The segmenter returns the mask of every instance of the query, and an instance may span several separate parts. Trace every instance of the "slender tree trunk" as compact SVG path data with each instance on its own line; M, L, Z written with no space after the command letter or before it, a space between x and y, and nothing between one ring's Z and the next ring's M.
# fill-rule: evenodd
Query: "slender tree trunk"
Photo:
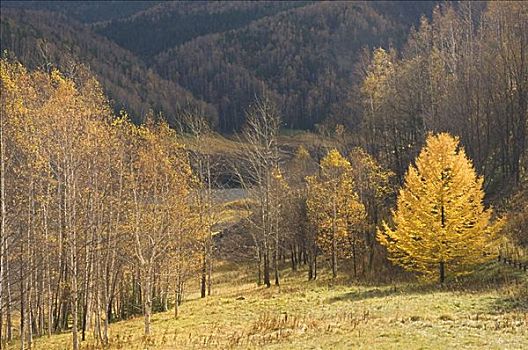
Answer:
M179 307L181 300L181 276L179 271L178 271L176 280L175 291L175 300L174 304L175 304L174 318L177 319L179 315Z
M354 278L357 278L357 274L356 257L356 249L355 242L353 242L352 245L352 250L353 262L353 266Z
M75 233L73 233L74 237L73 238L71 256L72 273L71 284L71 298L72 320L72 345L74 350L78 350L79 346L78 331L78 298L77 267L77 261L76 246L75 242L76 240ZM75 232L75 230L72 231Z
M11 313L12 302L10 272L10 263L8 258L9 256L9 251L7 241L5 238L3 244L5 245L4 249L5 257L6 257L4 261L5 267L4 273L6 290L5 293L7 298L6 303L6 333L5 337L7 342L11 342L12 338L12 331L13 327Z
M163 311L167 311L168 309L168 302L169 284L169 274L167 274L162 289L163 296L162 297L162 309Z
M439 281L442 286L445 280L445 264L444 262L440 262L439 267Z
M143 266L142 269L144 270L143 287L143 296L142 294L143 299L144 317L144 336L150 336L151 332L150 325L151 321L152 303L152 285L151 287L152 281L151 282L152 277L151 264L149 261L148 267Z
M205 298L206 296L206 291L207 285L206 287L207 280L206 282L207 276L207 244L208 243L204 242L204 248L202 260L201 275L201 284L200 282L201 290L201 298Z
M213 268L212 249L212 234L210 231L210 240L211 244L209 247L209 255L207 273L207 295L210 296L212 292L212 272Z
M279 278L278 261L278 252L275 251L273 256L274 274L274 281L275 285L279 286Z
M183 276L180 280L179 286L178 303L180 305L181 305L184 299L184 291L185 293L184 286L184 281Z
M27 342L28 349L31 349L33 344L33 314L32 291L32 274L30 271L26 280L26 294L25 292L26 299L26 308L27 314L26 318Z
M208 220L209 220L207 228L208 232L207 247L207 295L211 296L212 288L212 281L213 259L213 243L212 228L211 226L213 217L212 208L213 204L212 191L211 168L210 158L208 154L206 158L207 180L207 190L208 212Z
M45 300L47 324L46 331L48 338L52 336L51 335L53 324L53 316L52 312L53 308L53 295L51 285L51 273L50 252L46 250L44 259L45 263L45 272L42 280L45 285L43 289L45 289L46 301ZM48 208L45 202L42 208L42 216L44 227L44 240L49 243L48 220ZM48 184L46 191L47 198L49 198L50 193L50 189Z
M262 222L264 242L264 282L267 288L271 288L270 273L270 240L272 232L272 228L270 216L271 214L270 206L271 195L270 191L271 177L271 172L270 168L265 170L264 197L263 210L262 215L263 219Z
M88 244L86 244L85 249L85 261L83 291L82 311L81 338L82 342L86 340L86 330L90 327L89 323L90 321L89 319L91 312L90 304L92 299L91 293L93 291L91 283L93 262L93 250L90 250ZM92 244L97 241L95 229L92 236ZM96 210L92 207L92 211Z
M33 188L34 184L33 179L31 179L29 188L28 203L28 214L26 244L26 260L24 263L28 266L26 282L26 291L25 295L26 299L27 321L27 335L28 333L27 342L28 348L31 350L33 338L33 307L32 298L33 276L33 255L31 249L33 232L32 232L34 224L33 223L34 212L33 207L34 204L33 199Z
M5 278L5 260L7 260L5 249L5 243L7 239L6 234L6 207L5 200L6 202L5 187L5 152L4 131L4 113L0 113L3 116L0 116L0 217L1 215L0 222L0 346L2 346L4 339L3 328L4 314L3 310L4 300L4 284L10 283Z
M37 301L39 318L39 336L43 336L46 331L46 286L45 279L47 271L45 265L41 268L42 272L38 276L39 289L38 287ZM41 252L39 261L45 261L45 258Z
M2 289L4 282L4 270L3 265L4 267L3 250L3 243L2 241L3 237L0 237L1 252L0 253L0 307L0 348L3 347L4 339L3 331L4 325L3 304L3 287Z
M315 258L312 252L311 251L308 257L308 280L313 280L314 278L314 260Z
M317 269L317 248L314 249L313 264L313 278L314 280L317 279L317 274L318 276Z
M3 328L4 330L4 312L3 314L4 296L3 286L4 284L4 253L3 234L0 238L0 294L0 348L3 347L4 339Z
M101 253L101 246L99 237L95 243L94 275L94 294L95 298L94 303L95 303L94 308L95 317L93 334L96 342L96 346L102 343L101 320L101 311L102 307L101 302L101 282L102 278L101 267L102 260Z
M291 245L290 251L291 261L291 265L292 271L297 271L296 256L295 252L294 245Z
M67 216L69 225L68 226L70 237L69 245L70 251L71 286L70 304L72 316L72 344L73 350L79 350L79 342L78 331L79 327L78 322L79 313L78 306L79 308L78 265L78 259L77 252L78 248L77 235L77 225L76 221L77 217L76 208L76 192L75 175L73 169L72 155L70 156L68 180L70 180L65 183L69 184L67 197L68 207L68 214Z
M279 243L279 208L277 203L274 204L276 205L275 212L275 225L274 229L275 233L274 242L275 246L274 257L274 269L275 285L279 286L280 282L279 280L280 276L279 268L278 264L279 258L279 248L280 250Z
M57 189L57 193L59 197L58 207L59 219L58 217L59 227L59 243L58 252L59 254L57 267L58 275L58 279L56 283L54 298L54 322L53 329L59 331L63 329L65 314L67 306L66 299L66 290L60 287L67 282L68 275L67 250L67 244L65 232L66 224L66 211L67 209L66 204L65 181L64 176L61 182L58 183Z
M257 274L258 272L257 280L257 284L258 286L262 285L262 264L263 262L261 250L257 245Z
M368 271L372 271L373 267L374 260L375 254L375 248L374 241L371 237L368 246L369 251L368 254L368 262L367 267L368 265Z
M112 282L110 286L109 297L107 304L107 315L106 319L110 322L114 319L114 315L117 315L117 312L113 311L113 307L115 299L116 293L116 289L119 276L119 271L117 268L114 274L113 273ZM115 252L112 254L114 255L113 260L115 260ZM115 262L111 265L115 266Z
M25 269L23 268L24 264L23 260L24 254L23 243L20 246L20 255L21 259L20 264L20 318L20 346L21 350L25 350L25 335L26 337L25 326L26 326L25 321L26 310L25 303L25 279L24 277L25 273Z
M106 255L106 259L105 270L103 278L104 284L101 289L102 289L102 304L101 308L103 312L103 320L102 339L102 343L106 346L108 343L108 314L107 310L109 309L108 300L109 299L108 295L109 287L110 289L109 282L109 277L108 260L109 260L108 256L109 252L107 250ZM135 290L134 281L133 279L133 284L132 288ZM108 241L108 235L107 238Z
M332 246L331 250L332 268L332 277L335 278L337 277L337 231L336 224L337 212L335 200L333 202L333 208L332 229Z
M96 347L103 343L102 335L101 316L101 310L102 308L100 294L100 290L97 286L94 291L95 295L95 314L94 329L94 333L93 333L95 341Z
M269 244L265 243L264 258L264 283L268 288L271 287L270 276L270 267L269 254L270 254L268 245Z
M439 278L440 284L443 284L445 280L445 262L443 261L441 261L439 265ZM446 225L445 220L446 220L445 215L445 208L443 204L442 203L441 210L441 222L442 228L445 228ZM442 178L444 178L444 174L442 174Z

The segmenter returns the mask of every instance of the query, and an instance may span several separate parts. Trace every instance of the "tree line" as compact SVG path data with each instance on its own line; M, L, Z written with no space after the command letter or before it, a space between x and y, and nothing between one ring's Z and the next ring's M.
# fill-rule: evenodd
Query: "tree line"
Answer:
M301 265L307 265L308 279L317 279L320 264L330 267L332 278L337 278L340 262L344 263L348 272L355 278L388 275L386 259L427 279L436 278L443 284L447 276L454 277L468 273L476 265L496 258L499 250L500 232L506 220L498 218L491 208L485 209L484 202L483 177L479 177L458 139L447 133L429 134L424 147L413 164L409 165L400 190L395 173L385 168L361 148L356 147L345 153L346 145L333 144L324 146L318 160L302 145L286 163L281 164L281 150L277 139L280 120L276 110L265 101L259 101L250 108L247 125L242 135L245 147L241 150L239 158L244 165L237 168L241 185L246 189L248 196L247 206L251 213L241 233L251 238L250 246L254 248L253 260L256 264L257 283L268 286L281 284L280 273L288 259L294 272ZM345 131L340 125L335 133L339 135ZM236 236L236 245L242 237Z
M446 131L460 136L470 157L480 172L485 175L487 190L501 195L520 181L521 172L526 160L522 158L526 144L528 96L528 5L524 2L489 2L484 10L475 2L462 2L456 7L448 3L435 9L431 20L423 18L418 28L410 33L408 40L402 51L378 49L367 55L359 68L364 78L351 93L351 99L359 102L355 107L362 116L361 133L367 151L392 169L402 178L410 161L416 156L423 143L428 131Z
M98 344L108 344L108 322L140 314L145 315L145 335L150 334L150 316L153 310L168 310L169 302L178 305L182 301L185 283L190 277L198 275L209 248L209 213L200 196L205 185L192 171L189 155L166 122L150 116L142 126L133 124L125 112L115 118L97 80L89 76L66 77L57 71L28 71L18 63L1 59L1 211L1 262L0 325L2 341L11 341L17 319L21 348L30 347L35 336L49 335L71 329L74 349L91 331Z

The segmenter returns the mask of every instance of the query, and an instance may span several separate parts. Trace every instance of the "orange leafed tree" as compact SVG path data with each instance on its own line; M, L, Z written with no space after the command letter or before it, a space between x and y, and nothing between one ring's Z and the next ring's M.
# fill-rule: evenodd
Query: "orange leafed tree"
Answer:
M493 209L485 209L483 203L484 193L482 189L483 179L477 175L472 164L459 144L459 140L446 132L436 135L429 135L425 146L416 160L416 165L411 165L405 177L405 183L399 193L396 210L392 212L394 228L384 222L378 232L377 237L381 244L387 247L390 260L408 270L418 272L427 277L439 276L440 284L444 282L446 274L458 275L470 272L471 266L492 259L496 243L496 233L502 224L502 220L492 222Z

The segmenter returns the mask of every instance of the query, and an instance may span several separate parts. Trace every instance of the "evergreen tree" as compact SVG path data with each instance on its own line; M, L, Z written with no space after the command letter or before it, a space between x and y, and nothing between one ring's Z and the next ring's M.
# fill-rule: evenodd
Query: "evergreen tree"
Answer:
M482 189L483 178L477 176L472 164L459 144L458 139L446 133L435 135L429 135L425 146L418 157L415 166L411 165L406 175L404 187L400 190L397 202L397 208L393 213L394 229L384 222L377 235L380 242L387 247L390 260L410 271L416 271L430 278L438 273L440 283L443 283L448 272L456 275L469 272L471 265L484 262L493 258L492 254L496 241L496 234L502 222L501 220L491 223L492 209L485 209L483 203L484 193Z

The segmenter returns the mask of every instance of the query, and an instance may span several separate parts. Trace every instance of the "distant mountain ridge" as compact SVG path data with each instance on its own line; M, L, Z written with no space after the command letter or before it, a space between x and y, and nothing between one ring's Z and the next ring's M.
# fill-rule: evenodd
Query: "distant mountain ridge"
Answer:
M138 120L150 109L161 112L174 124L181 109L190 108L206 115L220 132L231 132L243 126L246 108L257 96L266 95L276 101L283 116L285 127L309 129L329 118L346 118L350 112L345 106L349 91L359 78L355 66L364 48L398 46L403 43L411 25L418 23L421 14L429 15L436 2L156 2L84 2L64 3L62 7L53 2L2 2L2 27L1 48L8 50L25 64L34 67L50 62L62 67L68 61L75 60L88 64L118 108L124 107ZM48 47L43 55L41 47Z
M163 77L177 82L191 91L200 98L218 107L221 131L235 130L243 121L243 111L257 93L276 96L287 127L307 129L334 114L342 113L342 107L354 80L354 65L362 48L368 46L381 46L400 45L408 28L380 15L366 3L344 2L326 2L311 4L257 20L239 29L203 36L160 54L155 59L156 70ZM394 33L400 33L396 39Z
M108 22L100 26L96 27L96 31L107 37L145 59L151 58L163 51L173 48L200 36L215 33L220 33L245 26L255 20L265 17L274 15L288 9L304 6L307 2L286 1L236 2L219 2L193 1L191 2L167 2L161 3L139 12L129 17Z
M41 10L60 13L79 22L89 24L100 22L110 21L128 17L141 12L162 2L160 1L121 1L117 0L107 1L41 1L3 1L1 6L4 8L14 8L30 10Z

